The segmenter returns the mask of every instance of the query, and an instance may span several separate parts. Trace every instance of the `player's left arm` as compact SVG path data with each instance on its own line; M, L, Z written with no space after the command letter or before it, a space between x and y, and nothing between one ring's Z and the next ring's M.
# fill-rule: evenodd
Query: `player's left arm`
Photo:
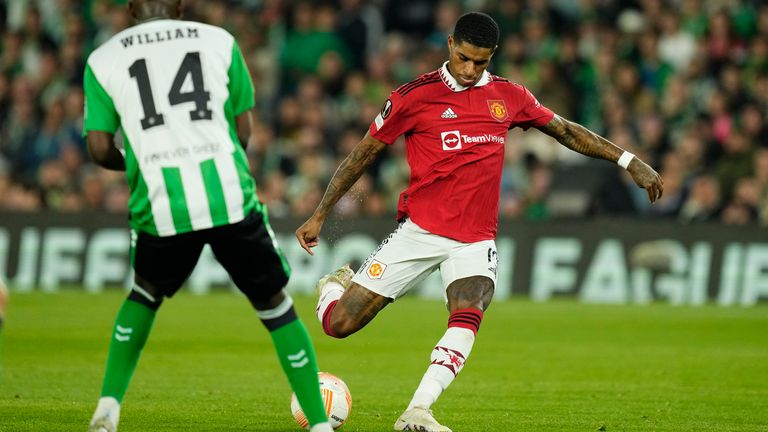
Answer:
M611 142L581 125L563 118L556 114L546 125L536 127L542 132L555 138L559 143L572 150L588 156L607 160L617 163L625 151ZM631 156L631 159L626 167L636 184L647 191L650 202L654 202L662 196L663 190L663 181L660 175L651 167L635 156Z

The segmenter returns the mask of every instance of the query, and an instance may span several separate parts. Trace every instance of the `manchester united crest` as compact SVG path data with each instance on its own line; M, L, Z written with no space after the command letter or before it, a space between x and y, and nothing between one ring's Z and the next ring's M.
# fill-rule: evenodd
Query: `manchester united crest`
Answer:
M505 121L508 117L508 112L506 108L505 104L503 100L488 100L487 102L491 114L494 119L500 122Z
M381 279L383 273L387 266L387 265L378 261L374 259L368 267L367 272L370 279Z

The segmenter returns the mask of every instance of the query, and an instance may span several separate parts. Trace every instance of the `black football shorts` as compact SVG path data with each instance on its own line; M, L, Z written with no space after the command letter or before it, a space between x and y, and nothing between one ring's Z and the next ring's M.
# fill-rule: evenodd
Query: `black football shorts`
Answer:
M165 237L154 236L143 232L137 233L136 240L133 244L131 253L134 272L151 285L151 291L164 297L170 297L174 295L191 274L200 256L205 244L209 244L218 262L226 269L236 286L252 301L263 301L277 293L286 285L290 275L290 267L273 239L273 234L265 212L255 211L239 223Z

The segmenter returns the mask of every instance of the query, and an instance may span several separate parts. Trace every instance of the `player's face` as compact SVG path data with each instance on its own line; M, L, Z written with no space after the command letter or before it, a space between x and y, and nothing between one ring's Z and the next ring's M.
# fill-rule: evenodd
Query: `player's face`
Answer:
M448 37L449 56L448 69L452 76L457 80L460 85L467 87L476 84L488 66L494 51L493 49L479 47L467 42L455 43L453 36Z

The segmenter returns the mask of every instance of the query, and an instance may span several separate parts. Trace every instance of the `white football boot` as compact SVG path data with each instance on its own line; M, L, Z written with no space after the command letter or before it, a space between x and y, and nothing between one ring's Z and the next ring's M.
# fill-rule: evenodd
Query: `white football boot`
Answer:
M102 397L99 401L96 409L89 425L88 432L117 432L117 426L119 421L120 411L120 405L115 398L109 397Z
M414 407L405 411L397 420L394 425L394 431L410 431L433 432L452 432L451 429L438 423L433 416L431 410L418 407Z
M345 265L322 277L317 283L315 288L318 295L323 296L323 288L327 282L335 282L342 286L346 290L350 285L355 272L350 268L349 264L345 264Z

